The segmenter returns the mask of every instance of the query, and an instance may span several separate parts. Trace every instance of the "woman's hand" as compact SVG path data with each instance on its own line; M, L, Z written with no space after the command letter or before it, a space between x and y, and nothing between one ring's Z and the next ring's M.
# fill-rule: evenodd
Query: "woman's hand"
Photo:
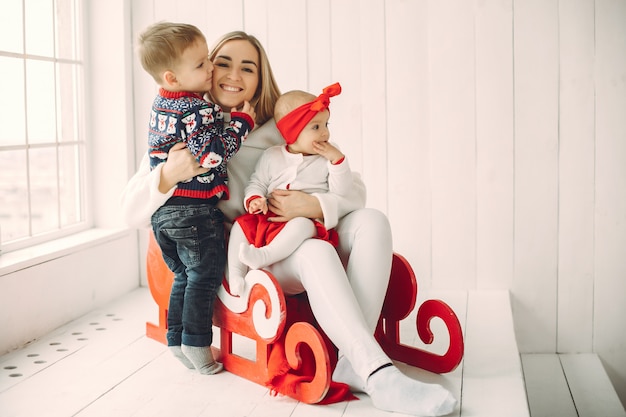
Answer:
M159 191L165 194L178 183L184 181L188 180L198 175L208 172L209 169L201 167L188 149L185 144L181 142L174 145L168 153L168 157L161 170L159 186Z
M275 189L268 199L269 209L278 216L269 218L270 221L281 222L285 222L297 217L304 217L314 219L319 219L323 217L323 213L318 199L314 196L301 191L291 190L281 190Z

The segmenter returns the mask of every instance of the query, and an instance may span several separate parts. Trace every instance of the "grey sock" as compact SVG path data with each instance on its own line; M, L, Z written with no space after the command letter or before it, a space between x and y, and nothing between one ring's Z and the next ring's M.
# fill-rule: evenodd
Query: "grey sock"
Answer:
M182 351L181 346L169 346L169 348L173 355L188 368L190 369L194 369L195 368L192 362L184 355Z
M201 374L210 375L220 372L223 368L222 364L214 360L210 346L202 347L197 347L185 345L181 346L182 353L190 360L193 365Z

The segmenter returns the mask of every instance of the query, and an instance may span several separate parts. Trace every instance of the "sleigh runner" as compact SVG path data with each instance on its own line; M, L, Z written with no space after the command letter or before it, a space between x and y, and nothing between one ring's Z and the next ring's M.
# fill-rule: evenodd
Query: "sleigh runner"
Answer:
M317 325L310 309L306 295L286 296L273 275L265 270L252 270L246 277L246 291L241 297L234 297L228 292L226 282L220 287L214 310L213 323L220 331L219 348L213 347L215 358L222 362L227 371L305 403L325 403L348 399L350 395L346 388L330 380L337 357L336 349ZM447 373L455 369L462 360L464 349L463 335L456 313L442 300L426 300L417 310L416 329L421 340L426 344L431 344L435 338L429 322L435 317L444 321L449 337L448 351L441 355L400 343L400 324L415 308L418 288L414 272L405 258L394 253L389 286L375 335L382 348L392 359L436 373ZM159 309L158 324L146 323L146 336L166 344L168 303L173 276L163 261L160 250L151 234L147 254L147 275L150 291ZM252 340L255 345L254 360L238 355L233 348L233 335L239 335Z

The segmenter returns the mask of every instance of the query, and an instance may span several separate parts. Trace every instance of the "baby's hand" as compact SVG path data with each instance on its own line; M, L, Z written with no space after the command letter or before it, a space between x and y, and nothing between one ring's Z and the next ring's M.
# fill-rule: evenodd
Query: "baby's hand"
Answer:
M334 164L344 158L344 154L338 149L330 143L326 141L321 142L313 142L313 149L320 155L324 157L332 163Z
M259 197L249 202L248 209L248 213L253 214L258 214L260 213L267 214L268 210L268 206L266 198Z
M237 111L245 113L249 115L252 119L252 120L256 121L256 115L254 107L250 105L249 101L244 101L244 102L243 106L241 110L238 110L235 108L232 109L231 112L235 112Z

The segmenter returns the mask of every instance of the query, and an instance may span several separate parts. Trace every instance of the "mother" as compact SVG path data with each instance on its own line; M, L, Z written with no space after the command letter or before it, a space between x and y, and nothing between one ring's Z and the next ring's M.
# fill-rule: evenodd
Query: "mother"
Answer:
M298 191L276 191L269 200L271 210L279 216L276 220L284 221L298 216L323 220L327 228L335 228L339 236L339 246L336 250L327 242L317 239L307 240L288 258L267 268L277 278L285 294L307 293L313 313L322 328L339 350L340 356L332 380L349 384L352 389L367 392L376 408L416 415L443 415L453 411L456 402L449 392L439 385L425 384L407 377L395 367L372 336L382 308L391 268L392 244L390 226L385 216L377 210L365 208L365 187L358 174L354 174L353 195L342 197L329 193L309 195ZM219 205L229 222L243 213L243 193L258 158L267 147L284 143L272 118L274 105L280 93L263 47L256 38L243 32L234 32L224 35L213 48L210 57L214 65L211 99L224 109L239 108L246 99L256 108L257 126L228 165L230 199L221 201ZM177 183L204 172L183 145L171 149L167 162L150 171L147 155L143 159L138 172L131 178L122 195L122 208L129 226L149 227L151 214L172 195Z

